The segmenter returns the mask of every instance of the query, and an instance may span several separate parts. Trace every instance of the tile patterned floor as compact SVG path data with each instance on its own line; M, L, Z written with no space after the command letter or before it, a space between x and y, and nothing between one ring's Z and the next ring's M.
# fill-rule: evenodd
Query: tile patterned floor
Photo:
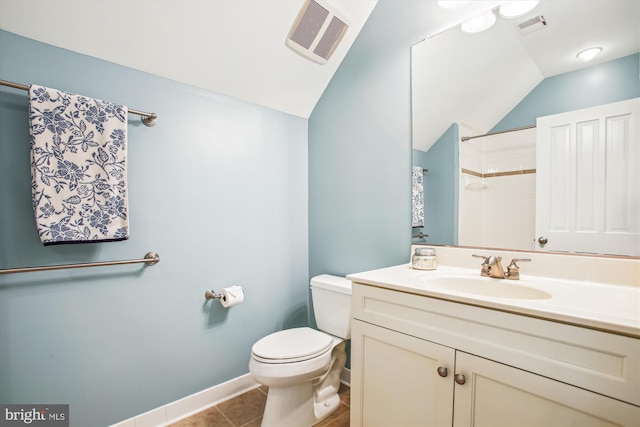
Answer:
M168 427L259 427L262 419L262 415L266 401L267 388L261 387L249 391L232 399L221 403L171 425ZM349 427L350 411L350 388L341 384L339 392L341 403L337 410L328 417L314 427ZM285 427L299 427L297 426L281 426Z

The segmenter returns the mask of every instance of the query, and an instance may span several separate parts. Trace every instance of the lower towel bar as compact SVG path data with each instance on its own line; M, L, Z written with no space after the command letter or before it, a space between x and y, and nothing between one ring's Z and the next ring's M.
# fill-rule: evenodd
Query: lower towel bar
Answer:
M153 266L159 262L160 258L158 254L154 252L148 252L143 259L131 260L112 261L91 263L56 265L31 267L8 269L0 270L0 274L5 274L29 272L69 269L77 268L98 267L104 266L119 265L140 263L144 263L149 266Z

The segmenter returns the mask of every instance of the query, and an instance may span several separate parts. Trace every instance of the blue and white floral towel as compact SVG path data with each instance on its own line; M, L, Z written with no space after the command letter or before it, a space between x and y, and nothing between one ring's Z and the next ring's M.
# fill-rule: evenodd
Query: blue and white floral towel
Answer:
M44 245L126 240L129 236L126 173L126 157L127 107L32 84L29 91L29 113L31 140L31 160L33 205L39 234Z
M412 227L424 227L424 189L423 187L424 171L422 167L413 166L412 169Z

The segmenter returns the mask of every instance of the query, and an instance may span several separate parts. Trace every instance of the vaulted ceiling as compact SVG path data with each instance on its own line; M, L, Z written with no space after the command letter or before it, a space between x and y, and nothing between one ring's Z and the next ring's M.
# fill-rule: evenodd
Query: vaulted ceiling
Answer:
M14 0L0 0L0 29L70 50L302 117L308 117L362 29L378 0L324 0L350 18L350 27L333 55L325 65L312 62L286 47L285 40L305 0ZM546 35L528 38L555 37L579 23L599 26L565 40L577 45L592 39L597 34L616 34L630 25L637 35L639 17L632 14L622 23L607 12L611 0L568 0L581 6L561 21L551 20ZM500 1L469 1L465 7L450 12L440 9L435 0L387 0L409 11L410 21L395 24L424 30L424 36L429 37L504 2ZM523 48L532 54L540 75L544 77L566 71L565 66L558 68L556 58L574 48L562 43L547 45L527 45ZM444 46L447 58L460 62L458 67L473 70L480 81L496 75L495 69L481 61L490 61L492 56L457 54L457 47ZM640 0L615 0L616 3L627 3L635 11ZM552 6L557 0L541 1L541 10ZM500 52L503 48L498 44L493 49ZM408 49L420 39L406 44ZM499 44L503 37L493 37ZM441 56L430 61L437 63Z
M332 3L350 18L350 27L328 63L321 65L306 59L285 46L285 40L305 0L45 0L0 0L0 28L36 40L163 77L303 117L308 117L375 5L377 0L336 1Z
M488 132L529 94L543 79L633 54L640 50L640 0L542 0L531 12L515 19L502 19L496 11L497 21L493 27L481 33L470 35L455 27L415 45L412 50L413 100L413 138L414 147L426 151L454 123L462 124L480 134ZM578 52L594 46L603 47L603 52L591 62L581 62L576 56ZM531 26L522 31L521 27L541 16L545 19L546 25Z

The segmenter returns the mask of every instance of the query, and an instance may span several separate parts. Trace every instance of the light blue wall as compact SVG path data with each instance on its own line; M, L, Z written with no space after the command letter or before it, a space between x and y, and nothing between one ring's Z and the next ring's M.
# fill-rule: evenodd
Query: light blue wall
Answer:
M428 235L426 242L433 244L458 244L458 195L459 189L458 185L459 179L459 126L454 123L429 149L426 153L420 150L413 149L414 156L413 164L429 169L424 178L425 225L421 230ZM415 240L416 243L424 243L425 241Z
M130 116L128 170L131 238L126 242L45 247L39 242L31 210L27 94L23 91L0 86L0 268L141 258L148 251L158 251L162 261L154 267L124 266L0 276L0 403L69 403L72 427L109 425L247 373L251 344L269 332L307 323L308 255L307 120L222 96L0 31L0 78L20 83L36 83L115 102L160 115L154 128L143 127L138 116ZM245 287L246 303L225 311L217 302L205 302L204 291L237 284Z
M640 97L640 54L635 54L582 69L547 78L540 83L508 114L489 132L512 129L536 124L536 117L544 116Z
M411 111L410 46L423 39L426 32L416 22L414 3L380 0L309 118L309 235L310 275L326 272L340 275L408 262L411 242Z
M414 166L418 166L423 168L427 168L427 152L420 150L414 148L413 150L412 148L412 165Z

